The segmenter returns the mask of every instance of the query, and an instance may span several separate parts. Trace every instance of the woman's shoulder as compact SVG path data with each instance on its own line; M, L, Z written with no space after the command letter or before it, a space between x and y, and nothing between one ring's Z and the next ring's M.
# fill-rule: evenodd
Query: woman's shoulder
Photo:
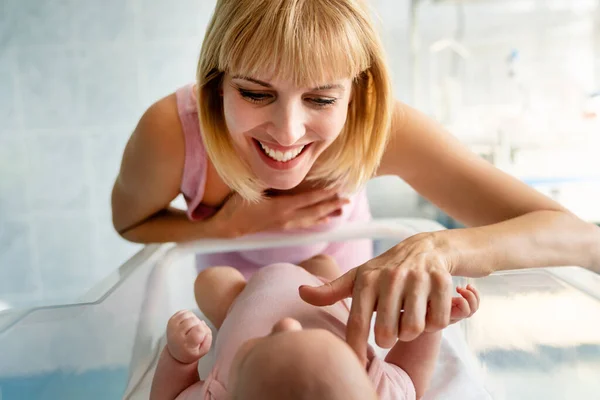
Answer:
M171 93L149 106L142 116L136 128L135 133L143 138L145 141L161 145L155 149L160 150L169 151L178 148L182 150L184 145L181 122L179 118L176 95L175 93ZM179 154L184 154L180 150Z
M172 171L170 176L179 178L178 180L182 187L188 187L190 193L194 193L203 204L213 207L220 205L230 192L218 174L204 150L197 120L186 120L188 130L196 127L197 131L186 133L183 119L191 115L182 115L182 106L187 109L187 105L182 102L182 96L187 96L189 92L184 93L183 88L157 101L148 108L141 118L134 135L138 135L141 143L140 150L157 162L163 163L164 167Z
M176 94L173 93L155 102L144 112L137 125L130 141L135 144L134 150L157 162L165 162L169 166L182 171L185 154L185 146L181 123L178 114Z
M394 108L390 131L390 137L385 149L377 175L396 175L406 180L427 172L440 163L442 159L446 160L449 153L453 152L464 153L456 139L446 131L444 127L426 114L400 101L396 101Z

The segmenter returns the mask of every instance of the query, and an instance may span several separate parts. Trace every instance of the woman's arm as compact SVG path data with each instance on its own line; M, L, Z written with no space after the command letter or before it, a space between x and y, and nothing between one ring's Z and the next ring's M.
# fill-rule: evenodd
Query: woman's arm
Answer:
M496 224L474 228L443 231L433 233L432 240L439 243L439 248L448 252L449 270L452 275L476 277L483 276L496 271L555 266L580 266L600 273L600 231L597 226L582 221L568 212L543 210L531 212Z
M350 271L338 279L320 287L303 289L303 299L314 305L328 305L347 297L353 298L347 329L347 341L359 355L365 354L372 313L376 310L375 337L378 345L391 345L397 337L404 342L413 340L424 331L434 331L445 327L450 323L452 284L451 275L484 276L498 270L565 265L576 265L600 272L600 228L583 221L556 203L514 178L500 171L470 152L440 126L422 114L406 106L398 104L393 123L393 135L383 158L379 174L394 174L403 179L420 193L449 214L472 228L418 234L403 241L381 255ZM399 325L399 304L406 310Z
M230 189L225 185L208 159L206 184L202 203L220 208L214 216L201 221L190 221L184 212L170 208L169 204L180 192L185 156L184 138L178 113L175 95L170 95L154 104L144 114L126 146L120 171L115 183L112 194L113 225L122 237L130 241L142 243L182 242L210 238L232 238L252 233L279 229L283 230L310 227L325 222L329 216L339 210L347 201L338 197L334 191L318 189L297 194L283 195L264 199L257 203L246 202L237 195L230 196Z
M471 152L438 124L423 114L403 104L397 103L392 128L392 136L383 158L379 174L394 174L403 179L422 195L449 215L469 226L478 228L440 233L436 239L441 249L446 248L452 252L452 273L456 275L482 276L497 270L517 268L559 265L575 265L600 270L600 228L579 219L560 205L525 184L496 168Z
M113 187L112 202L113 225L120 235L130 241L142 243L180 242L211 237L215 238L228 236L227 229L212 218L198 222L191 222L183 212L169 208L169 204L180 192L184 161L184 139L178 114L175 95L172 94L151 106L144 114L126 146L119 174Z

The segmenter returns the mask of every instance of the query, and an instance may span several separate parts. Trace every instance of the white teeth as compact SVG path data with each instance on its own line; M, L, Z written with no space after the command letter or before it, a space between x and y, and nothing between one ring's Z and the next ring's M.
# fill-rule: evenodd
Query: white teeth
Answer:
M261 142L259 142L261 146L265 153L275 160L281 162L286 162L291 160L297 157L301 152L305 146L301 146L293 150L286 151L285 153L271 149L268 146Z

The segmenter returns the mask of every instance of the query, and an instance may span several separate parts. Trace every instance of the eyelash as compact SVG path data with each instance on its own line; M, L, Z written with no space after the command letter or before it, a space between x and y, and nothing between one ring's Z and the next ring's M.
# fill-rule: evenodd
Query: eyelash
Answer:
M241 96L245 99L253 103L258 104L264 103L268 99L274 96L268 94L262 93L258 93L241 89L238 89ZM336 103L337 99L333 98L310 98L309 101L315 106L320 108L324 108L332 105Z

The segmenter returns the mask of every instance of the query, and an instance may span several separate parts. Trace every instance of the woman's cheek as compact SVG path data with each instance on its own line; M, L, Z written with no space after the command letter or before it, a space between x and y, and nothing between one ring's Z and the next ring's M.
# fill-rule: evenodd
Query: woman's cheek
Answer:
M322 132L321 136L323 140L329 143L333 142L337 138L341 132L343 128L346 121L347 115L347 111L342 109L343 110L336 110L330 114L327 118L320 118L320 126L318 132Z
M229 132L233 135L241 135L246 132L257 126L257 113L246 104L241 103L238 101L233 100L225 103L225 118Z

